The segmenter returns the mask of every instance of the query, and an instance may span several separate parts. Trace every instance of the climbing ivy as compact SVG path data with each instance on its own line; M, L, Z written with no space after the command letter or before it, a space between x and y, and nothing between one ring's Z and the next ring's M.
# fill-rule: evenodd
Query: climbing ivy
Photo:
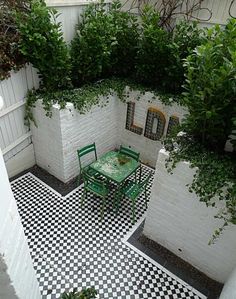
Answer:
M52 92L44 92L44 90L31 90L27 95L25 120L25 124L29 126L31 121L35 123L32 110L37 100L41 99L47 116L51 117L52 113L51 109L53 104L58 103L61 109L65 109L67 102L73 103L75 109L79 111L82 114L90 110L93 105L104 105L109 100L109 96L115 93L121 102L125 102L128 98L130 92L134 90L137 91L137 100L139 100L142 95L149 91L153 93L152 101L158 97L165 105L170 105L176 102L181 103L181 98L168 94L161 93L157 90L153 90L131 80L127 79L112 78L98 81L99 82L83 85L81 88L64 90Z

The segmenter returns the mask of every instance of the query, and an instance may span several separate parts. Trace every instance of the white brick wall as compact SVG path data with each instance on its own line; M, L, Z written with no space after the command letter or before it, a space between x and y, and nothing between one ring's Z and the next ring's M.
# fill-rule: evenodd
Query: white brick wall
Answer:
M66 109L60 110L58 106L54 104L52 118L47 118L40 102L38 103L34 113L38 128L32 126L33 142L35 148L36 164L43 168L64 182L67 182L79 174L79 167L77 155L77 149L91 143L95 142L98 156L108 151L117 147L118 117L118 105L119 101L114 97L111 96L109 103L105 106L94 106L90 111L85 114L81 114L76 111L72 104L68 103Z
M116 96L110 96L109 102L105 107L102 103L98 106L94 106L90 111L85 114L81 114L76 111L72 104L68 104L66 109L60 110L56 104L53 108L53 115L51 119L45 116L45 112L40 101L37 103L37 107L34 110L34 114L38 127L38 129L32 125L33 142L35 150L36 164L40 166L64 182L67 182L79 173L79 168L76 150L90 143L95 142L99 156L108 151L117 147L121 144L130 146L140 152L142 161L154 167L155 165L158 151L161 147L161 142L148 139L142 135L138 135L125 129L127 109L127 105L119 101ZM144 132L147 110L151 107L156 108L162 111L167 119L165 131L167 130L168 120L171 115L176 115L181 119L184 112L183 108L176 105L170 106L163 105L158 99L152 100L153 94L147 93L137 100L137 92L131 92L129 100L136 101L135 114L135 124L142 126ZM105 98L102 102L106 102Z
M23 228L17 208L11 189L3 159L1 149L0 152L0 184L1 188L0 207L0 254L3 258L7 266L7 271L17 295L21 299L40 299L41 297L38 284L32 263L26 238L24 234Z
M173 175L167 173L165 166L165 159L169 156L164 150L160 150L158 157L154 181L152 189L151 197L144 229L144 235L160 244L176 254L210 277L220 282L225 282L227 278L236 265L236 240L235 236L236 232L236 227L232 225L228 227L214 245L209 246L208 242L211 237L215 229L220 227L222 223L219 219L213 218L217 213L217 208L206 207L205 203L200 202L196 194L188 192L186 185L192 182L193 179L194 169L189 168L189 163L185 162L178 163Z
M233 272L231 274L229 278L225 284L221 294L220 297L220 299L235 299L236 297L236 267Z
M37 128L32 124L31 128L32 132L32 138L35 149L35 154L36 164L48 171L50 173L56 175L59 179L63 181L63 163L62 140L61 129L60 116L60 112L59 107L55 105L52 109L52 118L47 117L43 108L41 101L38 101L36 110L34 108L34 115L38 128Z
M97 151L98 157L108 151L117 147L118 116L118 100L114 97L110 96L109 103L105 106L94 106L90 111L85 114L80 114L74 109L71 103L70 109L62 110L60 113L61 131L62 137L63 155L64 163L63 167L64 175L63 181L67 181L79 174L79 167L77 155L77 149L91 143L95 142Z
M134 124L144 129L142 135L138 135L130 131L125 128L126 123L127 105L120 102L120 110L119 129L120 143L126 145L130 145L140 153L140 157L143 163L148 164L153 167L155 167L158 153L162 146L161 141L156 141L146 138L144 135L147 111L150 107L160 110L164 115L166 120L166 124L164 134L165 135L168 127L169 117L175 115L181 120L186 110L176 104L170 106L164 105L158 98L152 99L154 94L148 92L141 96L139 100L137 100L138 96L138 91L130 92L129 101L135 102L135 109Z

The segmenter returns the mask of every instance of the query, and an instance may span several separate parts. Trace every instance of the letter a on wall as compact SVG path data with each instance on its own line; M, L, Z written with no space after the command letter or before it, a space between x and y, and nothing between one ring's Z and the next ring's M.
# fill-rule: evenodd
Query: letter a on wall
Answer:
M146 121L145 131L144 136L152 140L158 140L162 137L164 130L165 126L165 122L166 122L164 114L160 111L156 109L152 108L149 108L148 111Z
M129 130L134 133L141 135L143 130L144 129L135 125L134 124L134 117L135 107L135 103L133 102L128 102L127 105L127 110L126 125L126 129Z

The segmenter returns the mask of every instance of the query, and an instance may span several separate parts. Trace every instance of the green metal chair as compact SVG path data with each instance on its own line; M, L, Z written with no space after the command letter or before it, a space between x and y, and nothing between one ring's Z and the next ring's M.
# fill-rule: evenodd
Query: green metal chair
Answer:
M93 144L88 145L82 148L77 150L78 157L80 169L79 179L80 179L82 175L82 171L83 172L89 173L87 174L91 176L96 176L98 175L97 172L89 167L91 163L97 160L96 146L94 142ZM81 158L86 155L93 152L94 154L94 161L93 161L87 165L84 165L83 167L82 163Z
M139 159L140 153L138 153L134 151L129 148L125 147L121 145L120 148L119 152L122 154L129 156L137 161L139 161Z
M82 172L82 175L84 183L84 189L81 200L81 206L83 206L85 197L87 198L87 193L88 191L102 198L101 217L101 221L103 218L104 210L106 198L109 192L109 191L105 182L97 179L88 175L86 172Z
M152 173L150 172L147 178L146 178L142 181L137 182L135 179L135 181L131 180L127 180L124 185L121 189L120 191L122 195L128 198L132 201L132 222L134 225L135 219L135 204L138 198L141 193L145 192L145 204L147 209L147 186L150 179L152 175Z

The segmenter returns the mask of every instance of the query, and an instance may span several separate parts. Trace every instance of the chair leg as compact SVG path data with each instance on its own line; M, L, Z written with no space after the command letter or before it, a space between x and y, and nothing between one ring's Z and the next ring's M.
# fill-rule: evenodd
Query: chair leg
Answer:
M115 205L116 214L117 214L119 209L122 196L122 195L119 189L118 189L115 194L114 203L113 201L113 206Z
M84 189L81 199L81 206L85 205L84 204L84 200L86 196L87 199L87 191L84 187Z
M105 198L103 198L102 201L101 214L100 218L102 222L104 214L105 202Z
M147 209L147 189L145 187L145 203Z
M132 224L136 223L135 222L135 200L132 200Z
M82 173L80 172L77 179L78 186L80 186L80 185L82 178Z
M139 184L141 182L142 168L142 166L140 164L139 171Z

